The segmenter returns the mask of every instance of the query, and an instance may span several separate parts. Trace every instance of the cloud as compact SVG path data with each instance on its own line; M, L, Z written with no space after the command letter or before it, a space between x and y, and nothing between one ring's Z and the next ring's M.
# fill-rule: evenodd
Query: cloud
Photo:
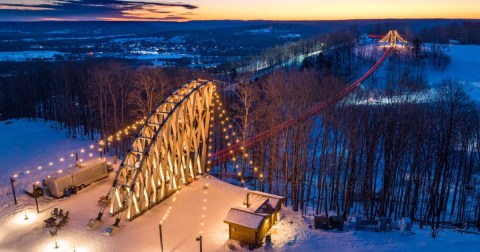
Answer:
M31 4L21 3L13 3L9 0L0 0L0 21L14 20L18 21L25 20L44 20L45 18L62 19L91 20L98 20L135 19L178 20L183 19L179 15L186 10L191 11L197 9L198 6L180 2L155 1L117 0L41 0ZM132 15L132 11L139 14Z
M125 17L119 18L102 18L103 21L133 21L131 20L140 21L184 21L189 19L180 16L170 15L163 17L154 17L150 18L148 17L136 18L134 19L130 18L130 15L125 15Z

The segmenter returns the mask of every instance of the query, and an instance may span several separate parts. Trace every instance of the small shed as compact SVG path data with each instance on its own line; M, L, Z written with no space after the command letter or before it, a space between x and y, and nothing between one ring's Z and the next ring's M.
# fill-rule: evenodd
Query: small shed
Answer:
M279 220L279 212L282 204L285 198L281 196L254 191L248 192L243 206L233 207L228 213L224 221L229 225L229 238L257 246L260 245L263 239L272 226Z

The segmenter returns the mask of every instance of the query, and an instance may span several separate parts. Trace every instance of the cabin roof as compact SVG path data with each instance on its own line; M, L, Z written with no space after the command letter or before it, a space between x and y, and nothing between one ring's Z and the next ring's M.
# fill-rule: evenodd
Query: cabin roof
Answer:
M265 216L261 215L251 212L236 208L232 208L228 213L225 219L224 218L224 222L235 224L249 228L257 230L260 226L265 217Z
M285 198L285 197L277 195L262 192L256 191L252 191L248 193L249 195L249 199L248 200L251 207L259 206L265 202L267 200L268 200L270 205L275 209L277 209Z

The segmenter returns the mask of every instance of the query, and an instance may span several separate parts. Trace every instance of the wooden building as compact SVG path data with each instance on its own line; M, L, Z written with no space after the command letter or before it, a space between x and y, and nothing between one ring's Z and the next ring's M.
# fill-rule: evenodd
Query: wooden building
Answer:
M231 208L224 221L229 225L229 238L243 242L248 244L252 244L256 246L260 245L263 239L272 226L280 219L279 213L281 206L285 199L286 198L281 196L255 191L248 192L243 206L235 207Z

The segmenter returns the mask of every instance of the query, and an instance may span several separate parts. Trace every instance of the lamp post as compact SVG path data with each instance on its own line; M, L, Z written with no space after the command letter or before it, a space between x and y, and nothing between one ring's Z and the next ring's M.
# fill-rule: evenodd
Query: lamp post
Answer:
M199 241L199 244L200 252L202 252L202 235L201 235L197 237L196 236L196 241Z
M33 185L33 194L35 201L37 212L38 214L39 212L38 199L37 199L38 197L36 189L36 185L34 183Z
M159 226L159 230L160 244L161 252L165 251L163 249L163 243L162 228L162 223L160 223Z
M11 177L10 176L10 180L13 194L14 200L15 205L17 205L17 201L15 191L14 185L15 179Z

